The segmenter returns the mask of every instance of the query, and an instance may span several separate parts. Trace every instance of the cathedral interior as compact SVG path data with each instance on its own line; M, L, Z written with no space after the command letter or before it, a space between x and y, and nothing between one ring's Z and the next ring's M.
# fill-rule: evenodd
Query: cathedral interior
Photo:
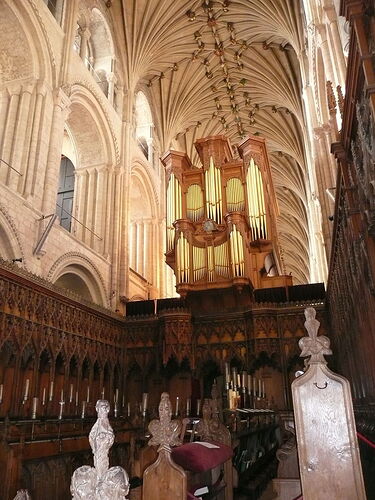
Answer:
M238 499L294 498L298 496L262 496L277 475L277 449L285 439L281 423L293 420L292 382L307 369L298 344L306 334L304 310L313 307L320 325L319 334L330 338L332 352L327 365L349 381L357 430L372 444L375 436L375 0L0 0L0 499L13 499L19 489L27 489L33 500L70 499L70 480L76 467L93 462L87 434L96 419L95 401L106 398L111 406L109 416L116 438L109 460L142 481L145 439L148 422L156 417L161 394L168 391L175 419L200 419L206 399L221 401L218 415L232 436L234 474L223 493L203 498ZM368 498L375 498L373 450L360 443L363 473ZM264 446L254 459L245 460L255 436ZM135 486L129 498L141 498ZM253 413L242 421L240 411Z

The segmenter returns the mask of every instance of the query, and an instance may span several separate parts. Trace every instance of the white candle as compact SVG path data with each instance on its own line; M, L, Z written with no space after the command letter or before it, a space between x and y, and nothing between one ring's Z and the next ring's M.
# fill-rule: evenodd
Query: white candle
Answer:
M73 384L70 384L70 389L69 402L72 403L73 399Z
M82 409L81 418L85 418L85 417L86 401L83 401L82 404Z
M190 416L191 404L191 400L189 397L186 401L186 416Z
M176 400L175 415L176 416L178 416L179 406L179 398L177 395Z
M124 408L125 404L125 397L123 394L122 399L122 408Z
M258 381L258 397L262 397L262 386L261 388L262 382L260 378Z
M250 395L252 392L252 378L250 374L248 374L248 389Z
M52 401L53 399L53 393L54 385L54 381L51 381L50 386L49 397L49 401Z
M257 380L255 376L253 378L253 395L256 396L256 386Z
M26 382L24 396L24 400L27 400L28 399L29 385L29 379L26 379Z
M65 390L61 389L60 401L63 402L64 400L64 391Z
M87 390L87 396L86 401L89 402L90 396L90 388L88 385Z
M2 403L3 397L3 384L0 384L0 404Z
M248 372L244 371L242 373L242 382L241 384L242 388L246 388L247 386L247 381L248 381L247 377L247 373Z
M34 419L36 418L37 410L38 398L36 397L33 398L32 411L32 419Z
M42 404L44 407L46 400L46 389L44 386L42 396Z
M200 414L200 411L201 401L199 398L197 401L197 416L201 415Z
M58 403L60 404L60 409L59 415L58 417L60 421L62 418L63 412L63 408L64 404L65 404L63 400L62 400Z
M229 364L227 361L225 364L225 383L228 384L230 383L230 369Z
M144 414L147 410L148 398L148 393L143 393L142 398L142 410Z
M120 389L116 388L115 395L115 400L116 404L118 402L119 390Z
M130 417L131 413L130 406L130 402L128 402L127 405L127 416Z
M264 399L265 396L265 382L263 379L262 384L262 395Z
M101 399L104 399L105 395L105 389L103 386L101 394Z
M78 396L78 390L76 390L75 397L75 406L78 406L79 399Z

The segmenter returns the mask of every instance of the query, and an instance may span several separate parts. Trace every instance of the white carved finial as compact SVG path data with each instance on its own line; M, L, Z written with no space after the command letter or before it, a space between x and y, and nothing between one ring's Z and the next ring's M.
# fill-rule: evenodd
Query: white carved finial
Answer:
M148 428L152 436L148 443L148 446L159 445L159 450L164 449L170 449L170 447L180 445L181 441L179 437L181 425L180 421L176 420L171 421L172 411L172 406L169 398L169 394L164 392L161 396L159 407L159 416L160 420L155 419L150 422Z
M96 404L96 409L98 416L97 420L91 430L89 436L89 442L93 452L94 458L94 467L87 466L83 466L79 468L74 472L71 483L71 491L73 500L125 500L129 490L129 480L128 475L124 469L120 467L115 467L109 468L109 462L108 453L114 441L114 433L108 419L108 415L110 408L108 401L104 400L98 400Z
M305 308L305 314L306 320L304 325L308 333L308 337L304 337L299 340L299 346L302 352L299 356L304 357L311 356L307 363L308 365L315 363L322 363L327 364L323 355L328 355L332 354L330 347L330 340L325 336L318 336L318 331L321 323L316 318L316 310L311 307Z

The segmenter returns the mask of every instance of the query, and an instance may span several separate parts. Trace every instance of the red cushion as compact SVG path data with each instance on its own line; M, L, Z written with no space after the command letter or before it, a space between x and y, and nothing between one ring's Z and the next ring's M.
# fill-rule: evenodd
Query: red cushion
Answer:
M211 469L225 462L233 456L233 449L221 443L213 442L219 448L207 448L197 443L188 443L172 449L172 457L175 463L179 465L186 470L194 472L203 472Z

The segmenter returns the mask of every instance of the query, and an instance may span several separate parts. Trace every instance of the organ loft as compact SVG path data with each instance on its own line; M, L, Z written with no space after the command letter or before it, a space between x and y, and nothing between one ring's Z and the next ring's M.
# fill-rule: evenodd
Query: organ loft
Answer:
M117 500L362 500L374 498L375 400L375 219L374 186L375 137L374 0L74 0L0 0L0 500L21 500Z

